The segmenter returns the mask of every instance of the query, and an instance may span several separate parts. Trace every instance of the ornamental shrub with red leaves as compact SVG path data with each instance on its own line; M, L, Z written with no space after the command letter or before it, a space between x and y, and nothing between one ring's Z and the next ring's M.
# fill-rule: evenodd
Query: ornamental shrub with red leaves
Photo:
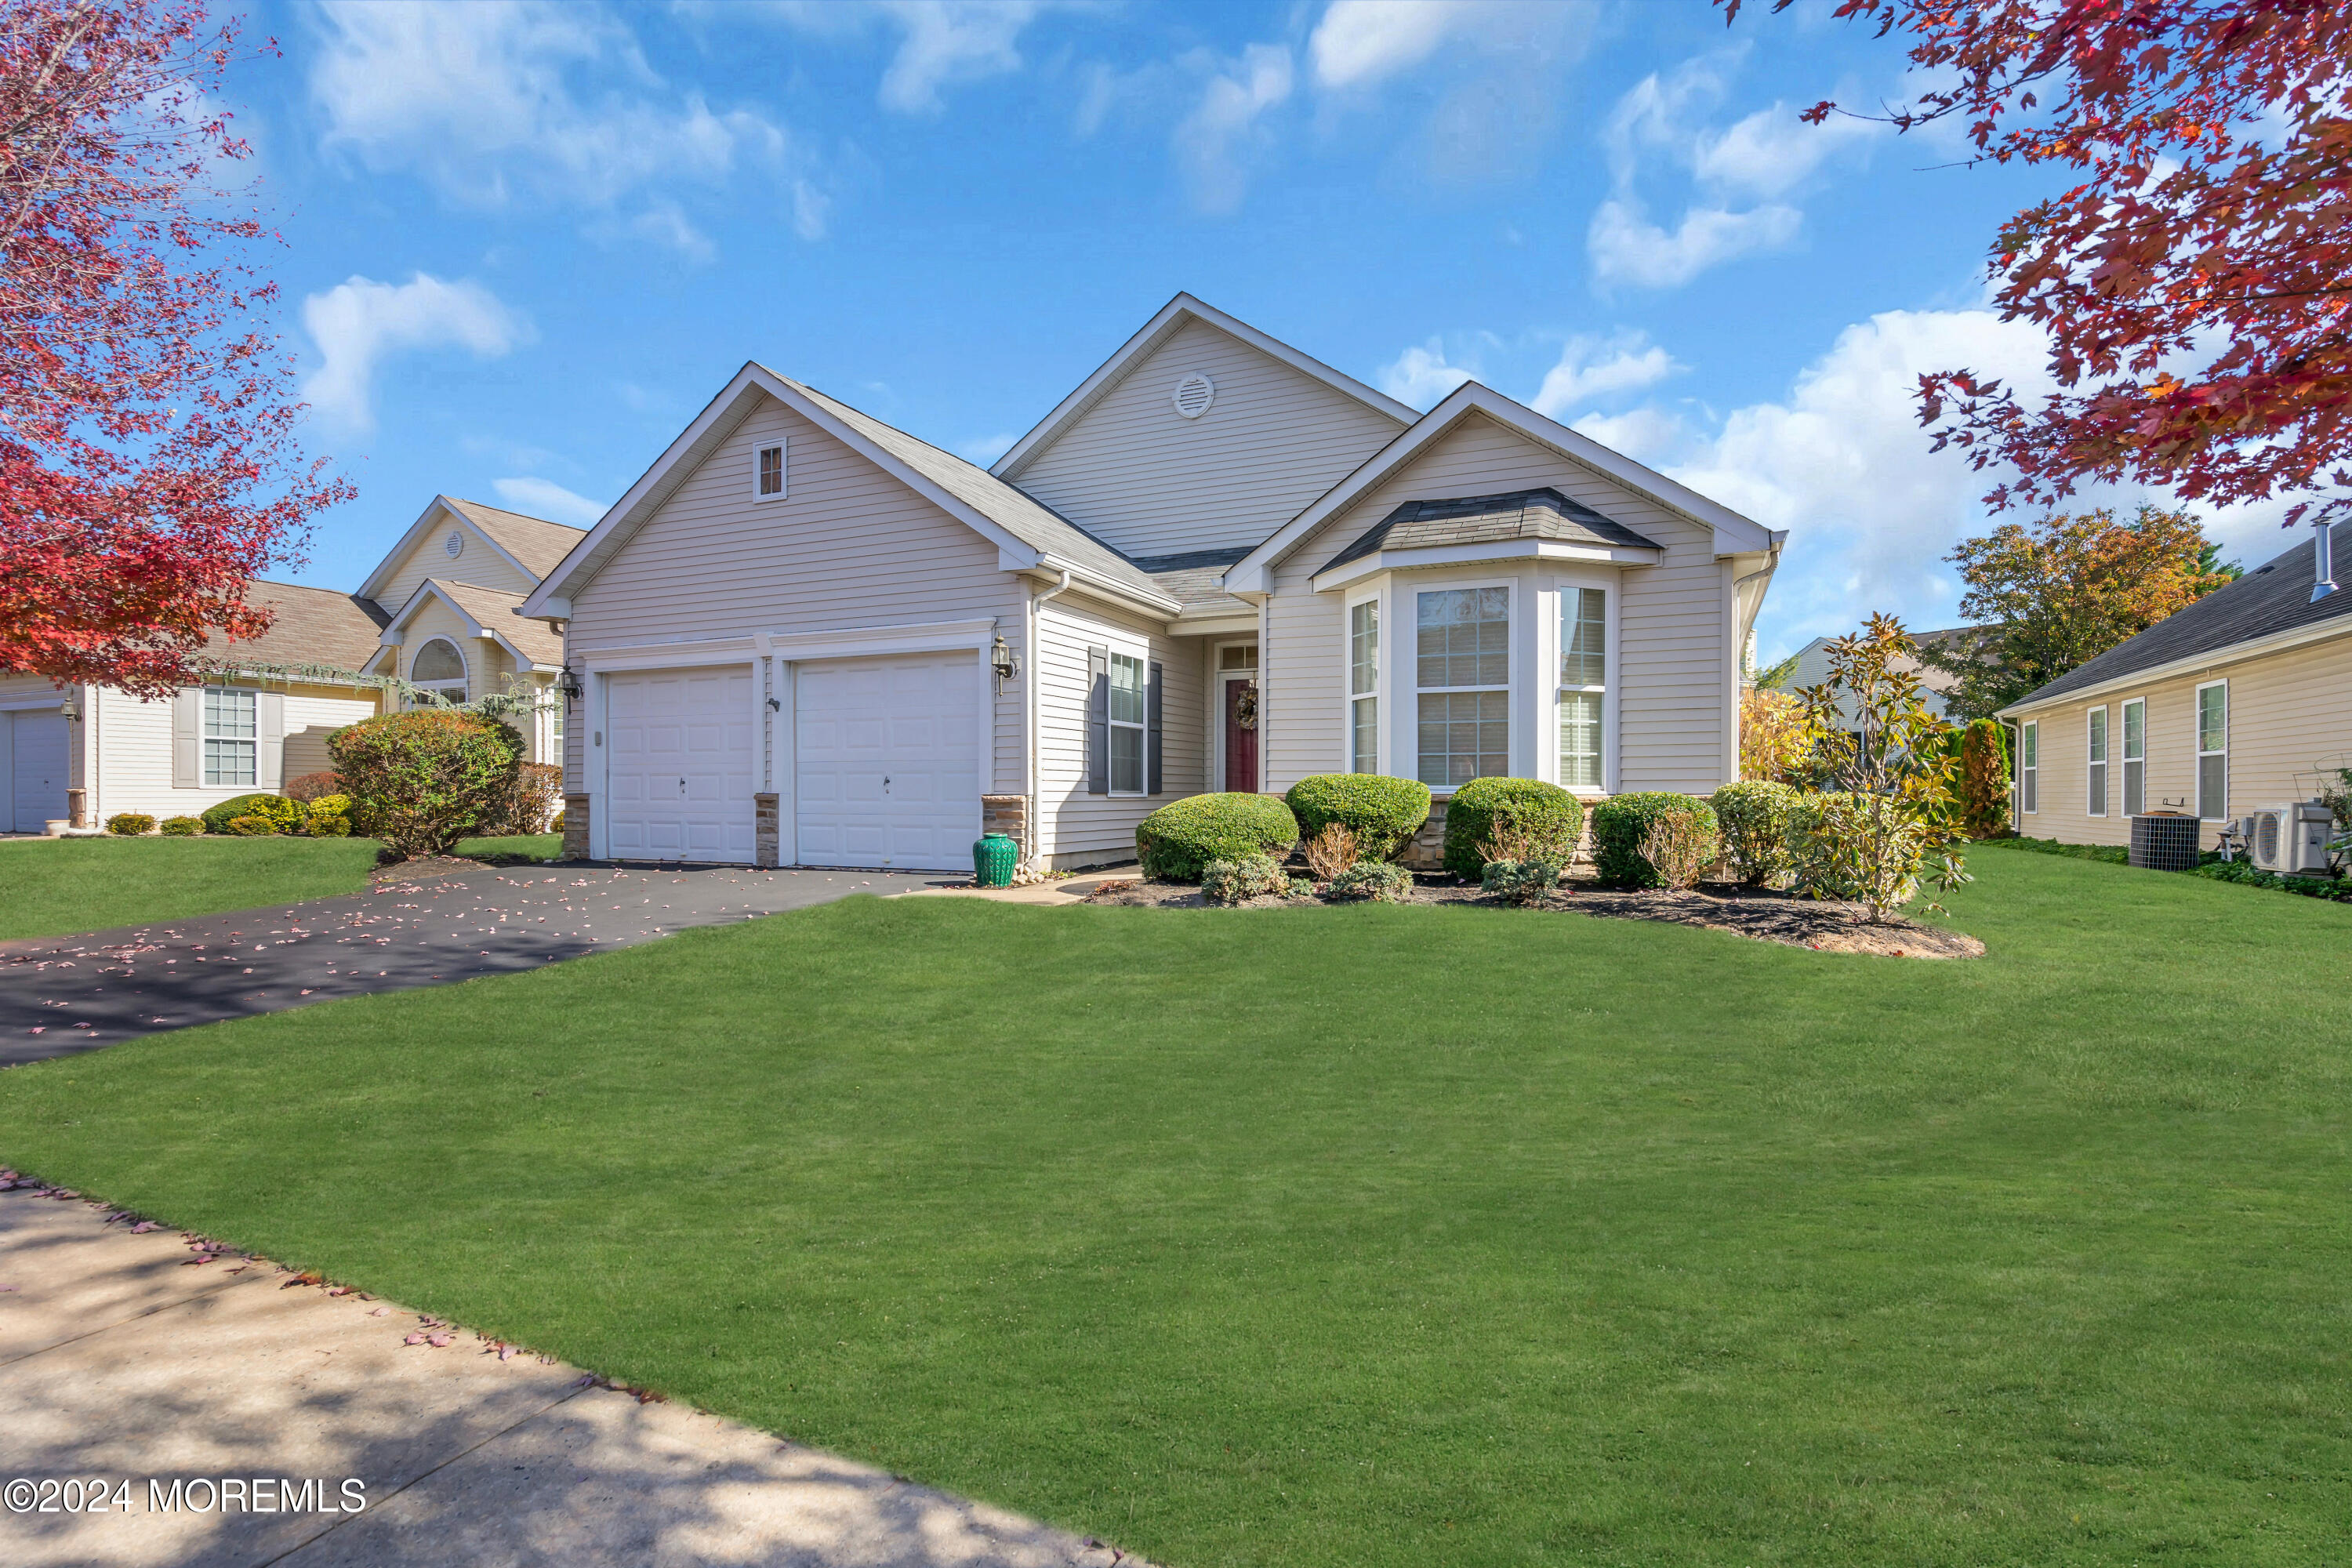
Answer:
M524 745L516 731L495 720L451 708L423 708L377 716L349 726L329 736L327 745L359 830L380 839L394 859L445 854L461 838L493 826L510 810Z

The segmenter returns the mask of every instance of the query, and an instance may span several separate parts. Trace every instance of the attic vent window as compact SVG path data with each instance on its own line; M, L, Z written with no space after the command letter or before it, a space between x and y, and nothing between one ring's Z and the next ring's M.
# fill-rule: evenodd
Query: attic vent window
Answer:
M1183 377L1176 385L1171 399L1174 409L1183 419L1196 419L1207 412L1213 403L1215 391L1213 381L1206 374L1193 373Z
M464 541L462 531L453 529L446 538L444 547L446 554L453 559L460 555L464 547Z
M787 467L786 447L782 442L760 447L757 451L754 494L756 500L783 500L787 492Z

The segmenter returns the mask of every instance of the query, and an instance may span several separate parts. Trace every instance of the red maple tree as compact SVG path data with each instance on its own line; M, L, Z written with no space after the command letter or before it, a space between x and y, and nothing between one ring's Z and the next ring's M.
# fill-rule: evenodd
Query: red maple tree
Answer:
M2058 166L2075 182L2010 219L1991 247L1989 268L2002 317L2033 321L2050 335L2056 391L2030 406L2000 383L1960 369L1920 377L1921 420L1979 467L2015 470L1987 500L1993 504L2048 504L2086 482L2136 481L2215 506L2295 495L2290 526L2316 504L2323 518L2351 510L2352 363L2352 121L2346 119L2352 66L2352 6L2340 0L1843 0L1833 15L1910 37L1909 61L1935 87L1887 118L1903 132L1948 118L1962 121L1976 161ZM1816 124L1838 110L1825 100L1804 116Z
M251 265L250 245L274 237L215 174L248 154L208 95L233 55L235 26L212 26L201 4L158 5L150 0L0 0L0 668L116 686L152 697L184 683L210 637L251 638L268 626L266 613L243 602L248 578L299 547L313 513L352 491L298 450L291 364L261 322L277 291Z

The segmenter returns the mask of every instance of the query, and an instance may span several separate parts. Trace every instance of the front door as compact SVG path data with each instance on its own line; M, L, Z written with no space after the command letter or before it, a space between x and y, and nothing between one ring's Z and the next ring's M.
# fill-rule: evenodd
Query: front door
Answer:
M1258 783L1258 733L1255 712L1256 685L1255 679L1231 679L1223 681L1223 724L1224 790L1228 792L1255 792Z

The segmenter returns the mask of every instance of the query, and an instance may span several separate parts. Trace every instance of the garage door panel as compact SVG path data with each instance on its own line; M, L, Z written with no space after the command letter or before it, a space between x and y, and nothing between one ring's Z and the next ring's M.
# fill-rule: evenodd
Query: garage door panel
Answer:
M748 668L732 670L619 675L605 678L608 739L606 830L609 852L617 857L750 862L753 852L751 675Z
M967 865L979 824L981 702L977 655L967 652L802 664L795 668L795 828L798 858L804 863L949 869Z

